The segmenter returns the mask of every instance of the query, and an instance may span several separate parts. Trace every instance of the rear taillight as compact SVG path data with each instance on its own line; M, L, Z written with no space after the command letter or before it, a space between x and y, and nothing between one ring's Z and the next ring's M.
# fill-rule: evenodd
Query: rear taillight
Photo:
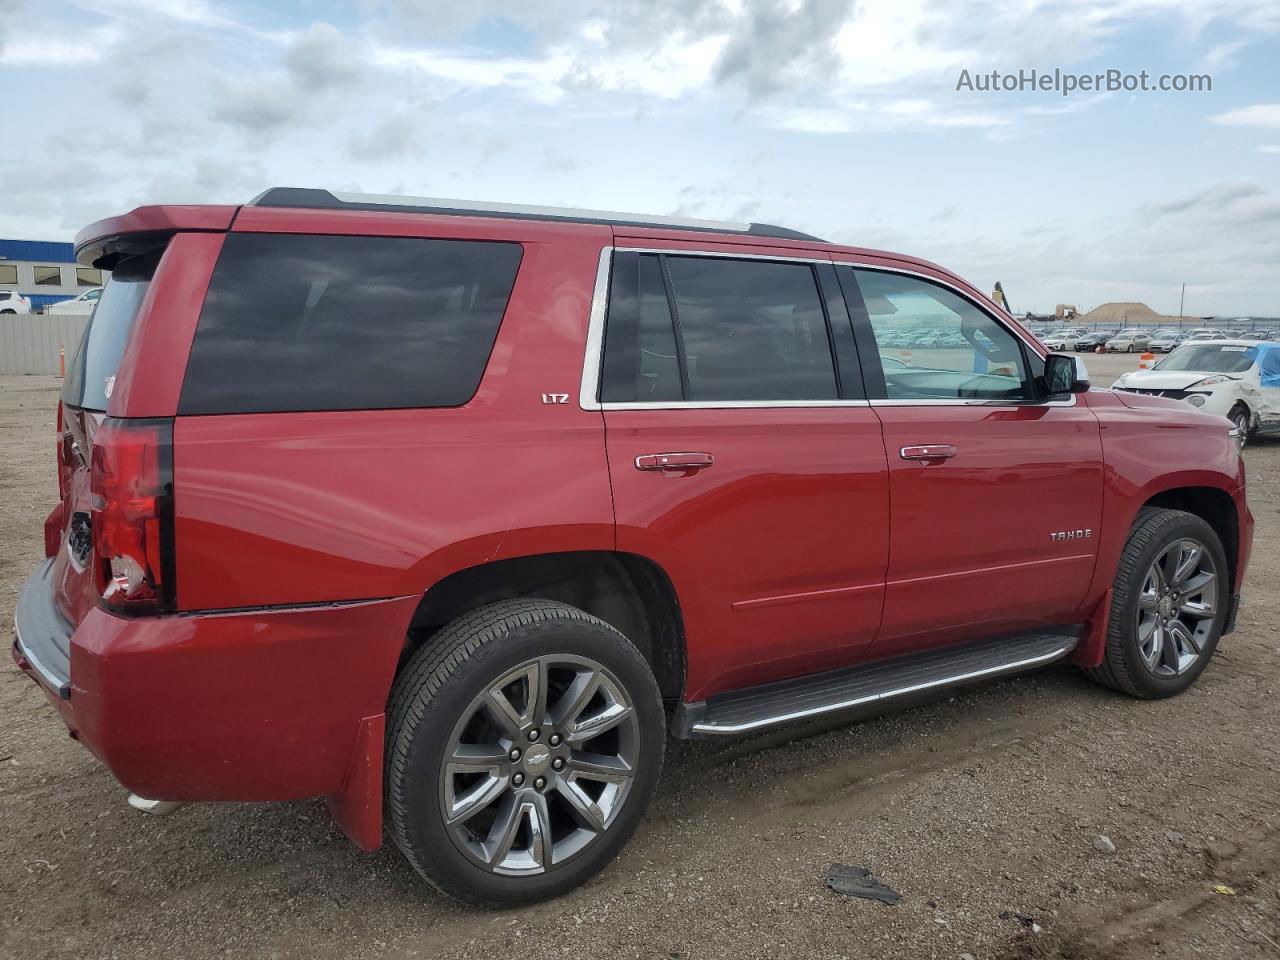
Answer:
M172 419L130 420L106 418L94 438L91 472L91 499L95 578L102 605L109 610L131 614L156 613L174 610L175 591L174 576Z

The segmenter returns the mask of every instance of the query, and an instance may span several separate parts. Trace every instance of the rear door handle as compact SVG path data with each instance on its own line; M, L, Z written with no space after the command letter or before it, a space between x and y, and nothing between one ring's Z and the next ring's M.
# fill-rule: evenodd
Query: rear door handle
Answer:
M672 452L643 455L635 457L635 466L638 470L680 473L681 472L690 472L714 466L714 458L710 453L694 452Z
M934 461L949 459L955 456L958 452L956 446L949 444L922 444L920 445L905 446L900 449L900 459L907 460Z

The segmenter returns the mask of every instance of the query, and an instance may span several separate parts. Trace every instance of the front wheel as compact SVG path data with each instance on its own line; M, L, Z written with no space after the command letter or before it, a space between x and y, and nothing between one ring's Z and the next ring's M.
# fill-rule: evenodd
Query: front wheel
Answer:
M614 858L636 829L656 787L665 745L665 718L656 682L644 657L620 632L575 607L546 600L514 600L491 604L455 620L414 656L395 683L388 713L386 799L391 836L414 868L440 890L460 900L491 906L509 906L555 897L585 882Z
M1241 405L1237 405L1230 413L1229 417L1237 434L1237 443L1240 449L1244 449L1249 440L1251 428L1251 419L1248 409Z
M1230 597L1229 567L1218 534L1200 517L1181 511L1144 507L1129 535L1114 583L1104 658L1100 666L1085 671L1093 680L1141 699L1170 697L1192 686L1212 656L1223 628Z

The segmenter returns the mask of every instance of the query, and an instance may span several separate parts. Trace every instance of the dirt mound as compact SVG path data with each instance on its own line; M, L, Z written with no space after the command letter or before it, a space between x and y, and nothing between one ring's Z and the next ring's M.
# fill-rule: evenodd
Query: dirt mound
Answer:
M1102 324L1109 323L1118 323L1125 326L1136 326L1156 320L1160 315L1143 303L1131 302L1114 302L1100 305L1079 318L1082 322Z

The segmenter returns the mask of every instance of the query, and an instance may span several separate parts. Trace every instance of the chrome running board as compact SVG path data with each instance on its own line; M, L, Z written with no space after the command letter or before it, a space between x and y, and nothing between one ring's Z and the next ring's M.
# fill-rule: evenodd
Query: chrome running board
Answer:
M698 703L683 704L677 712L672 731L678 736L717 736L742 734L826 714L890 703L901 698L991 678L1033 670L1068 656L1079 643L1078 628L1065 628L1071 632L1025 634L960 646L954 646L720 694Z

